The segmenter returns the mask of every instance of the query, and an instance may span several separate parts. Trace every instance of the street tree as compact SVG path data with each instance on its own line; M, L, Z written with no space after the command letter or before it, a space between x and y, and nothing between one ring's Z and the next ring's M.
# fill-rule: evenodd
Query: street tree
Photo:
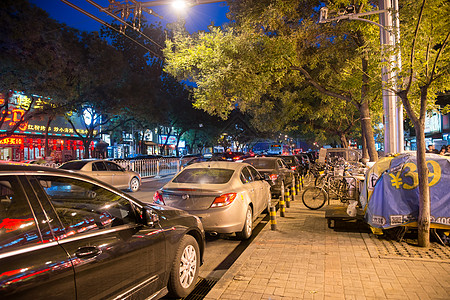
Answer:
M195 105L217 115L224 117L238 104L243 111L251 111L267 95L278 98L291 97L290 90L282 87L293 86L300 91L306 91L303 87L305 83L315 88L315 95L329 96L352 104L359 110L361 127L364 134L371 161L377 160L377 153L375 149L370 111L370 104L377 99L380 83L379 77L380 71L379 65L374 63L377 56L372 56L368 53L379 53L379 43L373 43L374 37L378 35L378 29L363 23L345 23L324 26L317 24L318 15L315 1L305 2L301 6L299 1L229 1L230 9L236 25L223 29L210 27L210 32L191 35L179 32L172 41L167 42L165 52L167 59L166 70L181 78L189 78L197 83L198 88L194 91Z
M56 114L62 110L66 109L69 101L77 90L80 77L79 72L83 65L82 61L80 60L83 46L80 42L81 33L50 18L46 12L24 0L13 1L8 0L0 2L0 25L2 29L0 33L0 46L2 55L0 57L0 73L2 79L0 83L0 92L3 96L1 106L1 126L11 117L9 112L13 104L24 112L20 117L14 116L15 123L6 129L5 136L11 135L18 127L25 126L28 121L34 118L41 118ZM17 104L15 91L23 92L30 101L25 104Z
M416 134L417 148L417 169L419 197L418 242L420 246L429 247L430 225L430 195L427 163L425 156L425 121L427 110L435 101L438 93L450 90L450 5L449 1L431 0L423 0L419 1L405 0L400 2L402 6L400 13L400 21L401 41L398 48L391 50L401 51L402 65L398 83L391 81L391 87L401 99L408 116L412 123ZM397 62L389 62L393 64Z

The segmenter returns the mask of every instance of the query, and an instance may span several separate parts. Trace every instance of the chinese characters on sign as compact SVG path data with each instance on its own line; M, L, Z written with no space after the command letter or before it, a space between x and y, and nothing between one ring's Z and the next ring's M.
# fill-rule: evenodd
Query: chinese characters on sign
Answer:
M24 139L19 137L9 137L0 140L0 145L23 145L24 143Z

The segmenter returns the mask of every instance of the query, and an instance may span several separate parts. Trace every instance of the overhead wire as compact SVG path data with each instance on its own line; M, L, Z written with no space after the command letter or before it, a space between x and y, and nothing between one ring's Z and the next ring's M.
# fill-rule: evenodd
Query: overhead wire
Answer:
M135 43L142 47L151 53L155 56L161 59L163 59L163 57L152 50L146 46L135 39L122 32L116 28L115 28L106 22L95 16L86 11L70 2L66 0L59 0L66 4L98 22L107 27L123 35L130 40ZM125 22L125 24L133 29L134 29L132 26ZM140 34L147 38L149 37L145 36L142 32L138 31ZM162 49L162 47L156 43L154 43L158 46Z
M113 14L107 11L101 6L95 2L91 0L85 0L89 3L94 6L108 15L112 17L126 26L131 28L136 31L150 41L161 49L163 49L164 48L152 39L146 35L137 28L134 26L132 26L120 18Z

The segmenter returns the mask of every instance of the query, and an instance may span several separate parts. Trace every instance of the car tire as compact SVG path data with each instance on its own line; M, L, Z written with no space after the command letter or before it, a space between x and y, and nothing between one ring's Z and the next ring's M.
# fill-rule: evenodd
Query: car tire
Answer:
M138 191L140 187L140 183L138 178L137 177L133 177L130 181L129 188L131 192L136 192Z
M192 292L197 282L199 272L200 254L198 243L193 236L185 235L181 240L173 261L169 277L168 288L170 296L181 298L185 297Z
M238 232L236 232L236 235L239 239L244 240L249 239L252 234L253 220L253 214L251 206L248 206L245 216L244 225L242 231Z

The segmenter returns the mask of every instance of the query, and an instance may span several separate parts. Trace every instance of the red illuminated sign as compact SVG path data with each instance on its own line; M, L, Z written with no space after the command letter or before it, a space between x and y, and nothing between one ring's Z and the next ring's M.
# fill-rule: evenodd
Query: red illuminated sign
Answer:
M9 137L0 140L0 145L23 145L24 143L24 139L19 137Z
M19 122L24 114L25 114L25 110L16 108L15 108L10 111L7 111L6 113L7 115L5 119L4 120L5 124L9 122L9 126L13 126L17 123L15 122ZM23 131L27 129L28 125L28 122L24 122L19 125L19 129Z

